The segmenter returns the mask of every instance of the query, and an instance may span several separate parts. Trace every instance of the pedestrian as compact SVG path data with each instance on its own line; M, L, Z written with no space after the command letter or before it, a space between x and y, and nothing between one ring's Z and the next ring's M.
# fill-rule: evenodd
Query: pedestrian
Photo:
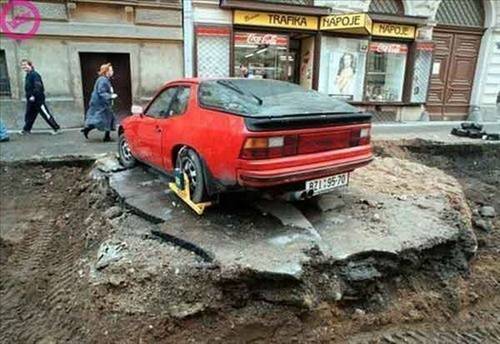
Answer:
M30 132L38 114L40 114L52 129L54 134L57 134L60 127L53 116L50 112L45 102L45 93L43 81L39 73L35 70L32 62L26 58L21 61L21 68L26 72L25 83L25 93L27 102L25 116L25 124L20 134L24 135L32 133Z
M4 125L2 120L0 118L0 142L6 142L10 140L6 127Z
M106 142L111 141L110 131L115 130L115 119L112 108L113 102L118 96L114 92L110 79L114 73L112 65L108 63L101 66L99 72L98 71L99 76L95 83L89 104L89 107L86 115L85 126L81 131L87 140L89 132L94 129L105 132L103 141Z

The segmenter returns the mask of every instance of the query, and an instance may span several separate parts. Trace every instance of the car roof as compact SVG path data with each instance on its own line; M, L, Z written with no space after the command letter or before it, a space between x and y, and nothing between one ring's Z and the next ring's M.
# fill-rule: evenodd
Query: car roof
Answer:
M251 80L247 78L233 77L208 77L202 78L198 77L194 77L192 78L184 78L176 79L169 81L166 82L165 85L168 85L180 83L192 83L199 84L199 83L204 81L229 80Z

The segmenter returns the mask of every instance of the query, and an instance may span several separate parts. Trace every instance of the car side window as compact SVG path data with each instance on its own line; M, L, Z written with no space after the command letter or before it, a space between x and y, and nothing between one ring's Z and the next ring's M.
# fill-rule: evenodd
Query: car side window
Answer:
M145 114L148 116L156 118L163 118L168 117L170 105L178 89L177 87L172 87L165 90L155 98L152 104L150 105Z
M171 105L170 116L176 115L181 115L186 111L190 96L190 87L179 87L179 90L177 94L174 98Z

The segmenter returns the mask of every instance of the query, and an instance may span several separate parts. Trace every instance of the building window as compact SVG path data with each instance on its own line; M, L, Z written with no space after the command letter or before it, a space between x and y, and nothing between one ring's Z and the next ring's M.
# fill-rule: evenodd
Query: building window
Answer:
M197 27L196 30L197 52L197 58L196 62L197 68L197 77L225 77L229 76L230 72L230 29L226 27Z
M271 79L282 80L288 80L289 74L293 73L293 68L295 60L288 52L289 37L285 35L247 32L236 32L234 38L234 42L235 46L234 53L235 54L234 75L238 77Z
M359 86L364 84L366 59L368 46L368 40L340 38L336 37L323 37L321 45L322 47L319 80L319 90L328 94L333 97L349 101L363 101L363 87Z
M403 15L405 13L403 4L401 0L372 0L369 7L369 13L379 13L386 14Z
M407 44L372 42L370 44L367 58L365 96L365 101L378 102L398 102L402 101L406 64L408 49Z
M0 96L11 96L10 81L9 79L7 67L5 50L0 50Z

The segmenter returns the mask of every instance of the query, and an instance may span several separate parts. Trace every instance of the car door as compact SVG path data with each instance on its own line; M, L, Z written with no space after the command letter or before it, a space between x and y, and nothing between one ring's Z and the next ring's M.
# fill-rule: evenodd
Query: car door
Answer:
M162 138L164 155L163 156L163 165L165 169L169 171L173 169L172 162L173 160L171 154L175 145L180 144L187 144L183 139L190 129L188 121L184 117L188 110L188 106L191 94L191 87L188 85L180 85L176 88L178 89L171 103L168 116L161 120Z
M161 121L167 117L168 117L171 103L177 91L177 87L173 86L166 89L156 96L154 100L150 104L146 110L139 124L138 136L139 136L138 158L147 163L156 167L162 167L163 158L162 145L162 132Z

